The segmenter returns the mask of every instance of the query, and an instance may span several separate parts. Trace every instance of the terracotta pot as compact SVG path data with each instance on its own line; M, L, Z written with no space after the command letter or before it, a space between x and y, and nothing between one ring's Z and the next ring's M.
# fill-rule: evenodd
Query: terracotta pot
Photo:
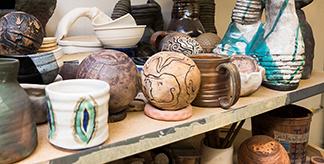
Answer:
M240 146L238 153L238 164L257 164L261 163L274 164L290 164L289 156L282 145L272 138L267 136L261 135L257 135L259 136L254 136L249 138L243 142Z
M174 52L168 52L160 52L152 56L148 60L145 64L141 75L142 83L142 90L145 96L150 103L154 106L160 109L169 110L173 111L182 109L188 107L197 95L200 84L200 72L198 68L194 62L188 57L180 53Z
M162 51L169 51L178 52L182 53L186 55L194 55L203 52L203 48L201 46L196 40L185 34L177 32L171 32L159 31L157 32L156 32L152 35L150 40L151 44L159 50Z
M128 108L129 103L133 101L135 97L137 92L136 88L137 80L137 71L136 66L132 60L124 53L119 51L111 50L104 50L95 52L82 61L77 71L76 78L87 79L97 79L105 81L109 83L111 88L110 93L111 97L109 103L109 110L112 114L120 112Z
M290 161L293 163L306 163L306 152L309 135L310 125L312 117L312 113L307 109L299 106L293 105L289 105L279 108L258 116L252 117L252 135L266 135L272 137L276 140L281 143L288 152L290 157Z
M196 99L191 103L196 106L207 107L217 107L228 108L233 105L238 101L240 95L240 91L241 85L240 76L239 72L234 64L230 63L230 58L226 56L221 55L209 54L198 54L200 55L190 56L197 65L201 73L201 83L200 88Z
M32 153L35 148L37 144L37 138L36 125L33 119L31 108L31 103L26 93L19 85L17 81L17 75L19 64L18 60L12 59L0 59L0 91L0 142L0 163L12 163L20 160L28 156Z

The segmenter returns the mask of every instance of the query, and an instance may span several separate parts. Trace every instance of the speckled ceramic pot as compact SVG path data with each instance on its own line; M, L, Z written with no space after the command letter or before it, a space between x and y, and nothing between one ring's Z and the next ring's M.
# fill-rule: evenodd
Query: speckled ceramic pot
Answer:
M240 146L238 153L238 163L241 164L254 164L258 163L277 164L290 164L290 162L288 154L282 145L274 139L270 137L262 135L258 135L249 138L243 142Z
M199 89L200 83L200 72L197 66L191 59L180 53L174 52L168 52L160 52L154 55L148 59L144 66L141 78L142 80L142 90L149 103L158 108L166 110L178 110L187 107L193 101L197 94Z
M109 84L103 81L91 79L74 79L72 80L68 80L52 83L45 88L49 101L48 102L49 109L48 116L49 120L48 121L49 127L48 136L50 143L59 147L67 149L83 149L99 145L106 141L108 137L108 111L109 91L110 89Z
M12 59L0 59L0 102L0 163L12 163L20 160L26 157L32 153L35 148L37 144L37 138L36 125L33 119L31 108L31 104L27 94L19 85L17 81L17 76L19 64L18 60Z
M132 60L124 53L119 51L111 50L104 50L95 52L91 55L84 59L80 65L77 72L76 78L87 79L99 79L105 81L110 84L111 89L110 93L111 97L109 103L109 110L112 114L120 112L128 108L129 103L134 100L137 92L136 88L137 80L136 81L137 74L137 70L136 66Z

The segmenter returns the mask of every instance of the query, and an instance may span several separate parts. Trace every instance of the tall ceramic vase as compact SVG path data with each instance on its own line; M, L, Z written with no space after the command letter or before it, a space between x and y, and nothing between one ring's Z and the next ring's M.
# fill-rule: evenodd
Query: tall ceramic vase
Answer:
M20 160L30 155L35 148L37 144L37 140L36 125L32 118L31 108L31 104L27 94L25 92L19 85L17 81L17 76L19 64L18 60L12 59L0 59L0 163L12 163Z
M266 78L263 84L267 87L277 90L292 90L297 88L301 77L304 64L305 63L303 54L304 52L304 44L300 26L296 12L295 7L295 0L268 0L265 2L266 20L264 38L267 48L263 48L265 53L260 53L257 55L260 63L266 70Z

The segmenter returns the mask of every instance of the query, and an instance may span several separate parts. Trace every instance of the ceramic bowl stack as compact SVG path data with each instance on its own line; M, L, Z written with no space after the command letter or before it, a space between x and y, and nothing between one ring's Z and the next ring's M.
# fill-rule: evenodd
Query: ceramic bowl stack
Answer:
M41 46L38 50L38 52L45 52L52 51L58 48L58 45L55 37L45 37L43 40L43 42Z
M92 24L94 28L97 37L106 49L107 48L131 48L135 46L140 40L142 37L144 33L145 27L145 25L137 25L134 18L129 14L127 14L123 16L114 20L108 21L105 19L106 15L98 15L92 20Z
M293 55L273 54L275 55L268 56L258 57L259 62L261 66L265 68L266 72L266 78L263 83L266 86L273 89L282 90L290 90L295 89L297 88L302 75L303 67L305 62L304 60L304 56L300 55Z

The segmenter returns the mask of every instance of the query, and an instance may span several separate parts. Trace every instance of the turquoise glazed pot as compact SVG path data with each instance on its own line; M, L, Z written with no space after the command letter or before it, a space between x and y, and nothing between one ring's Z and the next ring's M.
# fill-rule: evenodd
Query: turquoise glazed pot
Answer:
M32 118L31 108L31 104L27 94L25 92L19 85L17 81L17 76L19 64L18 60L14 59L0 59L0 163L12 163L21 160L31 154L35 148L37 144L37 138L36 125Z

